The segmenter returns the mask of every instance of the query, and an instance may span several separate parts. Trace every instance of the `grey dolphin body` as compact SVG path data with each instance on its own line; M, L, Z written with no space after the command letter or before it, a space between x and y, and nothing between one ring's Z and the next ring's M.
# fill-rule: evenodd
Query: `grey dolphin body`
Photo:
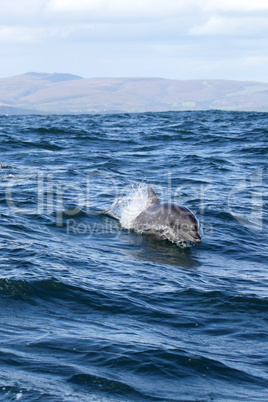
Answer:
M198 222L193 213L189 209L175 204L167 203L161 203L152 188L148 185L147 189L148 193L148 201L146 209L139 214L133 221L133 226L134 230L144 233L152 234L161 239L167 239L173 242L178 242L185 241L199 243L201 242L201 238L198 232L199 226Z

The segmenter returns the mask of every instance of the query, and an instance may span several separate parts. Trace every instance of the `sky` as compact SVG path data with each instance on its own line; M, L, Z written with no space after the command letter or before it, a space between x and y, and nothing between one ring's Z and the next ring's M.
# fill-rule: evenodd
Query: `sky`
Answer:
M268 82L268 0L38 0L0 0L0 78L9 77L27 72L70 73L87 78L104 77L155 77L186 80L191 79L225 79L259 81Z

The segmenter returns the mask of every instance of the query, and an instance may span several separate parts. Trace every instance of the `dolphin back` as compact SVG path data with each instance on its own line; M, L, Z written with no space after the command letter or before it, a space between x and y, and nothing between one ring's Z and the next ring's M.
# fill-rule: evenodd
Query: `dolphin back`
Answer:
M148 193L148 199L146 208L135 218L132 224L134 230L143 233L158 235L158 238L165 239L175 242L187 241L199 243L201 238L198 232L199 224L195 216L188 208L174 204L168 203L160 203L159 199L152 188L148 185L147 189Z

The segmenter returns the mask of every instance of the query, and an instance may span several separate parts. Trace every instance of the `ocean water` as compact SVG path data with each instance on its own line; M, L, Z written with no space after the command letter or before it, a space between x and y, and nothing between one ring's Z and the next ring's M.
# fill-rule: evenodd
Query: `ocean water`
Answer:
M268 253L267 249L268 197L267 163L268 149L268 113L209 111L129 114L61 116L0 116L0 143L2 168L0 172L0 340L0 400L7 401L236 401L268 401ZM183 247L168 241L156 240L131 230L130 221L146 202L146 188L149 184L154 189L161 201L170 201L190 208L199 220L202 239L200 244ZM110 215L111 207L117 208L117 219Z

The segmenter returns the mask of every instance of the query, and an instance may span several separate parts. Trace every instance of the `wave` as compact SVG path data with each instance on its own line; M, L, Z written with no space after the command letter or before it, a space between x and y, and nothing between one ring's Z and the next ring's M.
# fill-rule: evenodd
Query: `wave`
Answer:
M0 293L2 298L10 298L28 300L34 299L59 301L67 300L79 304L83 304L99 310L109 310L115 313L129 313L133 314L144 315L148 318L164 317L168 318L173 316L172 308L177 305L183 302L185 306L194 304L201 306L205 309L211 306L211 312L221 314L231 310L233 313L243 311L249 314L254 312L263 313L268 309L268 298L257 296L251 293L238 295L226 290L220 291L209 291L198 288L198 282L195 288L186 288L182 287L180 291L163 294L159 293L145 293L144 298L147 302L140 304L138 292L133 298L130 291L121 293L111 290L103 290L86 286L76 286L63 282L58 279L54 278L36 280L26 279L20 279L2 278L0 281ZM176 300L174 302L174 296L176 296Z

